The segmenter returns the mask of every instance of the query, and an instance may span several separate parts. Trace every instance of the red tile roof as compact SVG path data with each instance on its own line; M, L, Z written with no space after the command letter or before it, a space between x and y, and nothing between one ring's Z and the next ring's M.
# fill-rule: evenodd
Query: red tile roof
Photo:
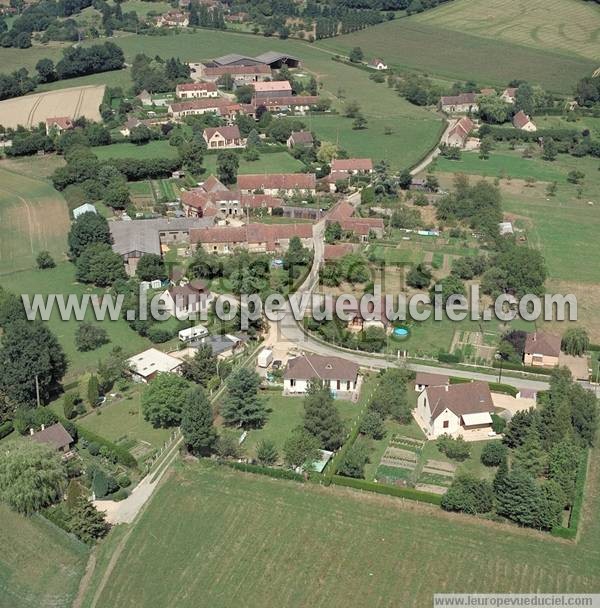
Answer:
M421 372L417 372L415 382L416 385L435 386L441 386L449 384L449 376L440 374Z
M289 95L291 95L292 88L289 81L285 80L286 81L261 81L252 83L253 88L257 92L262 92L285 91L289 91Z
M352 243L341 243L337 244L325 244L324 251L324 258L326 261L335 260L339 259L353 252L354 249Z
M190 242L195 243L220 243L237 244L248 243L259 244L264 243L272 250L278 241L291 238L297 236L302 239L312 238L312 225L303 223L285 224L270 224L253 223L239 227L221 226L190 230Z
M468 117L464 117L459 120L449 132L448 137L455 135L457 135L462 138L463 142L468 137L469 133L473 130L474 126L473 121Z
M220 76L228 74L233 76L238 75L271 75L272 72L270 67L266 65L256 65L252 66L229 66L207 67L203 67L203 73L208 76Z
M58 450L60 450L71 445L74 441L74 440L61 423L57 423L37 432L30 436L30 439L38 443L50 444Z
M227 126L213 127L204 129L204 137L208 142L215 134L219 133L224 139L229 140L241 140L241 135L239 129L237 125Z
M436 419L446 408L451 411L457 416L468 414L487 412L491 413L495 411L489 387L486 382L477 381L443 386L431 386L426 389L427 396L432 417L432 419Z
M52 117L46 119L46 125L51 128L55 126L63 130L66 129L72 129L73 125L71 118L64 116L59 117Z
M216 92L217 88L216 84L212 82L195 82L191 83L181 83L176 86L176 92L185 91L199 91Z
M531 122L530 117L521 110L514 115L512 120L513 124L516 128L521 129L525 126L530 122Z
M309 355L303 355L289 360L284 375L284 379L309 380L313 379L355 381L358 375L359 365L349 360L333 356Z
M331 172L344 171L367 171L369 172L373 170L373 164L371 158L351 158L347 159L336 159L331 162Z
M459 95L453 96L441 96L441 105L460 105L473 104L477 99L477 93L464 93Z
M525 354L539 354L547 356L556 357L560 356L561 341L561 337L538 331L527 334L524 350Z
M230 106L231 102L224 99L216 98L210 98L206 99L197 99L172 103L170 106L172 112L179 112L189 110L201 110L203 109L208 111L212 110L220 112Z
M240 190L259 190L264 189L291 190L296 189L300 190L315 189L316 185L315 174L298 174L257 174L239 175L237 184Z

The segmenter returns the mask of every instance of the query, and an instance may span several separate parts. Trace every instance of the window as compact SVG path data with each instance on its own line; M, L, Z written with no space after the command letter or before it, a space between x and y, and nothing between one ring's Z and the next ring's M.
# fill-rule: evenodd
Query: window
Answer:
M291 387L295 387L296 385L296 380L294 379L290 379L290 385Z
M448 428L449 426L449 422L450 421L446 420L444 421L443 422L443 428Z

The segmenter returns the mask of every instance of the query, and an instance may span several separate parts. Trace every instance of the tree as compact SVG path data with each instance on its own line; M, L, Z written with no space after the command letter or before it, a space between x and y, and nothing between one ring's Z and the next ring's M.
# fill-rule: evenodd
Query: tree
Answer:
M9 450L4 450L0 463L0 499L13 509L25 515L29 515L59 500L63 493L67 479L65 469L60 457L54 448L46 444L41 444L31 441L24 441L13 444Z
M268 439L266 439L258 442L256 449L256 456L259 463L266 466L271 466L276 464L278 458L278 454L276 446L274 442Z
M333 222L327 224L324 234L324 239L326 243L331 244L342 238L343 232L341 226L339 222Z
M454 460L463 461L469 459L471 447L469 443L464 440L461 435L455 438L445 434L438 438L437 445L438 449L449 458Z
M399 177L398 184L402 190L408 190L412 183L412 175L408 169L404 169Z
M492 141L489 137L485 137L481 139L480 148L479 158L483 160L487 160L489 158L489 154L492 149Z
M486 466L492 467L493 466L499 466L507 457L507 446L498 441L493 441L484 445L480 458L482 463Z
M51 82L56 80L56 75L54 63L51 59L47 58L42 58L36 64L35 68L38 73L39 77L41 83Z
M131 204L131 199L129 190L126 183L123 181L118 181L107 186L102 197L103 202L108 206L114 209L124 209Z
M505 102L502 98L497 95L489 95L487 96L483 96L478 99L479 115L484 122L494 124L500 124L505 122L509 119L510 111L513 107Z
M304 400L303 426L306 431L317 438L321 448L329 450L336 450L342 445L345 437L345 428L337 407L330 390L322 381L310 380Z
M441 506L445 510L450 511L463 512L471 514L487 513L493 510L494 496L492 486L489 481L479 479L467 474L457 475L453 481L451 486L442 498Z
M520 468L516 468L506 474L500 482L494 485L497 504L497 513L519 524L527 526L534 527L541 504L541 492L534 478L526 471Z
M65 393L63 400L63 412L66 419L69 420L76 416L76 402L78 398L78 394L70 392L72 393Z
M0 395L4 395L9 403L32 406L37 403L37 392L42 403L47 403L62 379L67 369L67 361L62 347L46 325L39 321L32 322L17 320L6 326L0 344Z
M359 63L363 61L364 55L363 51L362 51L361 47L355 47L353 48L352 48L349 54L349 60L353 63Z
M364 442L356 440L346 452L338 470L339 474L349 477L358 478L364 478L364 468L369 460L367 445Z
M48 251L43 250L39 253L36 258L36 263L39 269L47 269L54 268L56 265L54 260Z
M331 163L333 159L337 157L339 153L339 146L331 142L325 141L321 141L320 145L316 153L317 160L322 163L329 164Z
M557 444L550 450L548 462L548 477L559 484L565 496L566 505L572 505L575 496L576 480L581 457L581 452L579 447L570 440L566 440Z
M360 433L376 440L382 439L385 435L385 427L383 418L379 413L373 410L368 410L363 417L360 424Z
M203 164L204 156L206 149L206 143L202 137L189 142L184 142L179 146L178 151L183 166L192 174L199 175L204 171Z
M87 212L77 217L72 224L68 237L69 251L72 258L78 258L87 246L94 243L111 243L111 236L107 220L102 216L93 212Z
M535 99L533 87L528 82L522 82L517 88L515 95L515 102L514 107L516 111L522 110L525 114L530 115L534 113L535 109Z
M140 281L148 281L159 280L163 281L167 279L167 273L164 262L161 256L157 254L149 254L147 253L141 256L136 269L136 274Z
M145 419L151 423L155 428L161 427L165 428L180 425L183 406L187 399L190 383L178 374L170 373L159 373L145 389L141 399L142 411Z
M232 433L224 433L219 436L216 445L216 451L219 457L224 458L239 458L241 454L241 448L238 440Z
M449 298L456 295L461 296L459 295L466 296L466 291L465 286L462 280L458 277L452 274L442 278L436 285L441 285L441 291L435 291L435 285L431 288L430 293L431 300L435 302L434 298L439 295L441 298L442 307L447 303Z
M565 351L568 354L574 356L583 356L588 349L590 344L589 336L586 330L581 327L574 327L566 330L566 331L563 335L561 342L561 350Z
M417 289L426 289L429 287L432 277L432 272L424 264L420 263L412 268L408 273L406 277L406 281L408 285Z
M344 115L349 118L355 118L360 112L360 107L357 101L349 101L345 104L344 111Z
M244 428L260 428L266 420L267 412L264 403L257 394L260 383L260 378L256 372L244 367L240 367L230 374L227 380L227 394L222 405L220 412L227 424L240 426Z
M503 441L509 448L516 448L522 445L537 414L533 408L526 411L519 411L514 414L509 423L506 431L504 435Z
M567 176L567 181L574 184L579 184L583 181L585 177L585 173L582 172L577 170L570 170Z
M239 157L234 151L223 151L218 154L216 169L218 178L223 184L228 185L232 184L236 182L239 165Z
M103 243L96 243L88 245L81 253L76 263L76 279L85 283L92 283L100 287L105 287L111 285L119 279L126 279L126 274L123 265L123 259L119 254L113 251L110 245Z
M358 113L355 117L352 124L352 129L357 130L361 130L366 128L368 122L366 118L360 113Z
M118 346L114 346L111 351L105 359L99 362L97 373L102 393L104 394L112 388L116 382L125 376L129 369L128 363L122 348Z
M213 353L211 346L208 344L201 344L196 350L193 358L185 358L182 365L181 370L182 375L188 380L206 387L211 379L217 375L217 358Z
M76 329L75 342L77 350L83 352L94 350L105 344L109 341L107 332L103 327L89 322L81 322Z
M409 423L412 418L411 412L412 408L408 402L406 391L406 375L403 370L395 369L389 369L384 372L369 404L370 409L377 412L384 418L391 417L403 424Z
M260 145L262 142L260 136L258 132L255 128L251 128L253 129L248 133L247 140L247 146L255 147ZM241 116L243 115L238 115Z
M548 161L553 161L557 158L558 150L556 144L552 138L548 138L544 140L542 158Z
M99 384L98 379L96 375L91 375L88 381L87 392L87 396L88 404L92 407L97 407L100 395Z
M313 463L317 462L321 458L319 440L302 428L296 428L285 442L283 447L284 461L288 466L294 469L302 467L306 469L311 467Z
M181 424L181 429L187 449L193 454L199 456L209 456L214 450L217 439L217 433L213 423L213 414L211 405L202 387L197 386L189 389L182 407Z
M85 543L91 544L107 535L110 528L104 517L86 497L80 496L71 512L69 523L70 531Z
M542 447L538 426L534 423L530 427L526 436L522 444L514 452L513 456L514 468L520 467L534 477L540 476L547 466L547 456Z
M152 138L153 134L150 128L144 124L142 124L132 128L129 137L129 141L134 144L139 145L147 144Z

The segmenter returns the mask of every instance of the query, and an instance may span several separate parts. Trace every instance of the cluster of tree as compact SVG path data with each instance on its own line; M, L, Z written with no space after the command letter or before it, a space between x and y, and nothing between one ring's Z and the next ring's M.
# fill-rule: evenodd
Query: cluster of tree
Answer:
M111 37L115 29L127 31L138 32L141 24L137 14L134 10L124 13L121 6L121 3L109 4L103 0L94 0L95 7L101 12L102 18L102 23L106 36Z
M134 85L135 92L138 93L144 90L150 92L173 91L178 83L189 81L190 75L190 67L176 56L165 60L158 56L151 58L144 54L137 54L133 60L131 68L131 75Z
M576 490L576 481L581 464L583 451L594 443L598 420L598 405L595 396L573 381L567 369L559 369L552 375L549 392L540 395L539 408L516 413L507 426L502 444L489 444L480 456L485 466L498 466L493 483L468 476L458 476L441 502L444 509L472 513L496 513L521 525L547 530L561 524L564 510L574 504Z
M55 69L57 79L66 79L114 70L122 69L125 62L124 55L122 49L112 42L103 42L105 43L93 45L88 47L79 46L70 47L64 50L62 59L57 63Z
M21 96L35 90L37 84L37 80L29 75L29 73L24 67L9 74L0 74L0 100Z
M330 261L323 265L319 272L320 280L324 286L338 286L343 282L348 282L354 284L368 282L371 277L368 265L363 256L358 253L350 253L337 260Z
M361 30L384 21L384 17L380 11L367 9L357 10L344 10L339 6L336 12L337 13L327 17L324 10L321 16L316 18L315 25L315 38L318 40L326 38L334 37L339 35Z
M215 29L225 29L226 25L224 17L223 11L219 6L209 7L194 0L190 3L189 10L189 25Z
M423 106L436 104L443 92L441 88L425 76L417 74L407 74L395 81L395 87L400 96L404 97L408 101L414 105Z
M575 98L579 105L587 107L592 107L599 103L600 103L600 79L596 77L591 77L587 76L578 81L575 91Z

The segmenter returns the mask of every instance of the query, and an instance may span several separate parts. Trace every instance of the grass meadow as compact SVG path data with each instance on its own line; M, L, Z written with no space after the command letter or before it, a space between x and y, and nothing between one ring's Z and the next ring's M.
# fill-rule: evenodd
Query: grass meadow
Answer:
M491 3L486 0L457 0L416 16L413 20L419 23L441 27L446 29L507 43L515 43L540 49L575 54L594 60L598 60L598 45L600 41L600 8L593 3L576 0L497 0Z
M40 250L48 250L58 260L65 259L66 237L69 227L69 219L66 202L62 195L54 189L48 181L6 169L4 164L0 169L0 275L35 267L35 259ZM12 168L20 166L13 163Z
M68 535L40 516L24 517L10 510L5 505L0 504L0 585L0 607L5 608L70 608L86 565L88 554L88 548L73 537Z
M396 606L424 608L431 605L434 592L595 592L600 584L600 520L594 516L598 509L598 455L594 454L582 538L578 544L559 541L546 535L445 513L434 507L332 487L324 488L244 474L206 463L178 464L126 539L124 530L116 529L103 547L83 607L90 608L177 606L181 608L202 605L225 608L242 603L245 607L272 606L388 607ZM107 573L108 554L116 549L120 552Z

